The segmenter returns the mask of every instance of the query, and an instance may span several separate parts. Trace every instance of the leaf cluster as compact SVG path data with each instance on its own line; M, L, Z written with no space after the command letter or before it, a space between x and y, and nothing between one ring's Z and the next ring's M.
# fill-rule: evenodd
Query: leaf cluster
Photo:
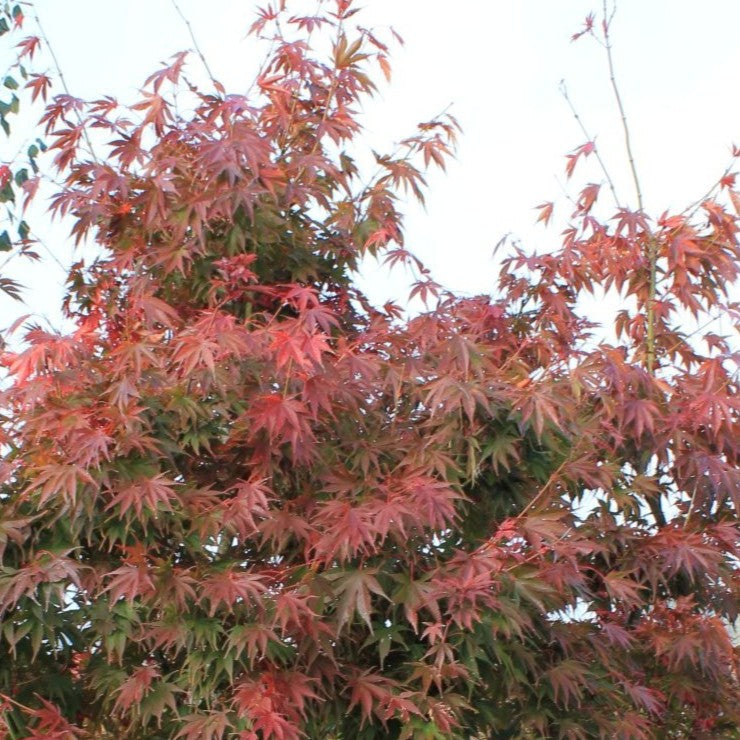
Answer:
M591 215L598 191L583 191L561 246L542 256L518 250L505 261L498 295L462 298L443 291L404 247L399 199L406 189L421 196L426 166L442 166L454 145L456 123L447 116L425 123L391 155L375 155L377 174L363 182L356 163L361 100L373 91L372 65L387 75L387 44L356 23L353 2L337 0L316 17L293 16L285 7L263 9L252 31L275 42L251 96L199 90L187 77L183 53L148 79L143 99L127 108L108 98L87 102L56 95L43 116L54 165L63 181L51 210L72 220L74 237L96 241L102 255L70 270L65 311L75 328L59 335L27 323L22 348L1 355L9 380L2 394L0 485L0 705L6 737L226 738L711 737L727 736L737 725L737 657L725 625L737 617L738 403L729 340L708 333L705 353L681 329L682 312L734 311L725 298L737 276L737 217L718 200L707 200L698 213L659 219L623 210L604 224ZM353 283L357 262L368 253L417 267L413 293L428 300L428 309L409 319L394 304L374 308ZM631 300L617 319L620 346L592 342L592 323L579 312L579 295L613 286ZM657 250L661 274L655 334L659 367L649 373L645 353L646 244ZM110 139L105 157L92 161L82 147L86 129ZM328 57L314 51L309 41L316 28L334 36ZM192 115L174 104L175 89L192 94Z

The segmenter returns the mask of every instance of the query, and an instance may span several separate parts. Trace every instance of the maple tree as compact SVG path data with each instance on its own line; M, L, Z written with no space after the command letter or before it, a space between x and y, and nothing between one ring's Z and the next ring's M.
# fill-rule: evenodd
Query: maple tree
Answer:
M458 125L449 115L424 123L390 155L375 155L376 174L362 179L358 103L373 92L372 68L389 77L387 42L361 26L352 0L331 0L314 17L293 15L287 2L261 10L251 32L274 43L249 96L230 94L215 79L205 92L185 76L185 53L149 77L143 99L128 108L109 97L84 102L65 93L52 98L41 121L61 186L51 212L71 220L74 239L97 243L101 255L71 268L64 310L74 329L58 334L24 320L23 346L1 355L7 373L0 430L0 726L6 738L220 738L725 737L738 726L738 660L725 625L737 618L738 400L732 341L703 327L708 315L738 316L728 293L738 277L738 192L729 173L693 207L656 218L620 203L615 218L598 219L599 185L587 185L576 200L561 246L541 255L517 248L504 261L497 295L461 298L444 290L405 247L399 201L407 190L422 199L425 167L443 167L454 146ZM373 307L352 280L360 259L368 253L418 270L412 292L430 306L412 317L395 304ZM604 288L618 290L627 307L616 316L617 345L593 341L594 325L579 311L579 297ZM566 158L568 176L597 149L590 140ZM320 33L334 38L328 58L311 41ZM171 100L174 89L193 96L192 112ZM30 79L30 95L44 95L47 84ZM699 331L686 330L686 314L697 318ZM551 220L553 205L545 203L539 219ZM583 32L598 32L591 16Z

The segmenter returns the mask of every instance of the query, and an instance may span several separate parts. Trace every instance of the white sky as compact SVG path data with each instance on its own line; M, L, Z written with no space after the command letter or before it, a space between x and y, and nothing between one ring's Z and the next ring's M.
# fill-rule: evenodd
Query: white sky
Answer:
M509 231L528 245L545 248L555 240L569 208L563 194L565 154L586 141L558 90L561 78L608 163L623 199L634 203L603 51L591 39L569 42L590 10L600 11L601 0L366 0L361 23L369 27L392 24L407 43L393 54L393 80L367 108L365 142L381 152L448 105L463 127L458 157L445 174L430 176L426 211L410 203L407 208L407 246L424 261L441 284L467 294L492 291L496 279L496 262L490 257L494 244ZM740 2L728 0L621 0L612 30L618 77L627 109L648 210L679 209L703 194L728 163L731 143L740 143L740 96L738 92ZM86 99L111 94L126 102L135 102L142 81L174 52L191 47L190 35L169 0L74 0L36 0L37 11L73 94ZM245 36L257 3L249 0L178 0L213 70L231 91L245 90L264 49ZM13 274L28 287L24 311L54 314L62 293L63 270L48 260L40 268L16 259ZM405 299L408 281L402 274L390 279L384 271L367 265L363 283L375 300ZM37 215L31 224L65 265L74 258L64 228L44 226ZM556 200L555 229L534 225L538 202ZM571 194L588 181L603 181L593 157L578 169ZM0 328L22 308L0 297ZM34 33L33 17L27 18L27 33Z

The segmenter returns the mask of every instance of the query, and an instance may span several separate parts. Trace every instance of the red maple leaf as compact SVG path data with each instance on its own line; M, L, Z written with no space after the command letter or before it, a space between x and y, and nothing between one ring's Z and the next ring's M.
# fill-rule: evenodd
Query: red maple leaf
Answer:
M32 102L36 100L40 95L44 101L46 101L49 88L52 86L52 80L47 76L42 74L32 73L29 80L24 87L32 89Z

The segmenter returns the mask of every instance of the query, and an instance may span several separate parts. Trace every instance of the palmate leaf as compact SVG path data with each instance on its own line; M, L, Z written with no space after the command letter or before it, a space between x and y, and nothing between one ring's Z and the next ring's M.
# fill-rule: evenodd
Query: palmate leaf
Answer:
M584 690L589 686L589 674L588 667L579 661L569 659L560 662L545 673L546 679L550 685L555 701L567 708L572 704L576 706L580 705L584 694Z
M23 543L27 535L27 526L34 520L30 517L26 518L13 520L0 520L0 562L6 547L9 542L13 542L19 545Z
M634 574L616 571L607 573L604 579L604 584L608 593L610 598L622 601L629 605L635 606L641 603L643 596L641 592L644 587L641 583L634 578Z
M220 740L234 727L229 717L229 713L224 711L215 711L208 714L196 714L187 716L183 718L183 726L176 736L185 740Z
M152 685L151 689L141 701L140 706L141 720L143 724L148 724L152 718L160 721L167 708L173 712L177 712L177 695L183 691L183 690L171 682L160 681Z
M350 706L359 705L362 711L363 723L370 718L375 708L380 704L389 700L394 682L388 678L380 674L369 671L365 671L353 678L350 684L351 689Z
M698 533L690 532L676 528L666 528L657 533L645 546L648 552L654 557L660 559L663 571L669 575L673 575L680 571L684 572L692 579L704 573L715 574L721 557L716 547L704 536Z
M143 698L150 692L153 682L161 676L157 667L145 665L134 671L130 677L124 682L120 686L114 707L114 711L124 711L133 705L140 705Z
M392 602L403 607L405 616L414 631L418 633L418 625L419 619L418 614L421 609L427 609L434 616L437 621L441 621L441 612L435 595L436 589L435 585L429 582L429 577L422 580L413 580L410 576L403 574L395 574L394 579L399 584L392 595Z
M355 612L367 625L372 632L371 616L373 611L371 598L373 594L388 599L376 577L377 570L366 570L358 569L349 571L343 570L327 573L325 577L333 582L333 590L335 595L339 597L336 609L337 633L341 632L343 627L354 618Z

